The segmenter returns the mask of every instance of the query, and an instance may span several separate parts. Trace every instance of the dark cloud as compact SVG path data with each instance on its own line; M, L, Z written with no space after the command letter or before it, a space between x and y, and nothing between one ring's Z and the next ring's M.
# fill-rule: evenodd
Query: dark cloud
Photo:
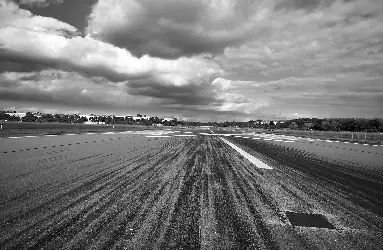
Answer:
M160 99L162 104L170 104L193 105L218 105L222 104L223 100L220 100L214 92L214 88L210 85L205 85L199 86L192 83L180 86L176 86L164 83L159 82L158 80L148 78L146 79L132 80L127 83L128 88L128 93L132 95L146 96L155 98Z
M144 76L147 74L130 74L119 72L107 65L102 63L92 63L92 65L78 64L74 61L63 57L59 58L51 58L44 56L37 56L34 54L28 54L24 52L12 51L0 48L0 73L7 71L26 72L33 72L51 68L71 72L77 72L90 77L102 77L114 82L119 82L131 79L136 79Z
M277 1L277 3L275 7L275 10L283 10L281 9L290 10L297 10L301 9L307 11L312 11L316 8L320 6L324 6L327 5L327 6L334 2L336 0L285 0L283 1Z
M21 5L34 6L39 8L43 8L47 7L52 4L62 4L64 0L16 0L15 2Z
M98 0L66 0L59 4L51 4L44 6L44 8L34 5L22 5L20 6L32 12L33 14L46 17L51 17L61 21L69 24L77 28L78 30L83 31L87 24L86 18L89 14L91 10L92 5L94 5Z
M176 0L156 1L147 0L141 1L132 0L126 1L119 1L101 0L94 6L90 16L87 30L93 37L127 49L137 56L148 55L167 58L176 58L182 56L189 56L206 52L214 54L222 52L226 47L240 45L253 34L261 31L262 27L255 27L251 20L257 3L246 1L180 1ZM105 13L111 13L108 19L105 19Z

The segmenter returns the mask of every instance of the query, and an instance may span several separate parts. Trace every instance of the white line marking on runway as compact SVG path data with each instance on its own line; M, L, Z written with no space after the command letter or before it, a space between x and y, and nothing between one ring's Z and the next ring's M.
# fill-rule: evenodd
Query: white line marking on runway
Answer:
M219 138L224 141L224 142L230 146L240 154L244 157L246 158L257 167L260 168L267 169L271 169L273 168L269 166L252 155L246 152L239 147L230 142L225 139L221 137Z
M166 136L158 135L148 135L145 137L150 137L154 138L159 137L157 138L170 137L172 136L168 136L164 135Z
M115 132L104 132L106 133L101 133L104 134L115 134Z
M294 141L283 141L286 142L296 142Z
M48 137L54 137L58 135L56 135L44 135Z
M263 140L268 141L273 139L266 138Z
M364 144L362 145L368 146L370 144Z
M349 144L349 142L344 142L345 144Z
M7 138L14 139L23 138L21 137L9 137Z
M276 141L284 141L280 139L275 139L277 140L273 140Z
M96 134L94 133L84 133L90 135Z
M354 143L352 144L358 145L360 143Z
M194 132L183 132L185 133L192 134Z
M380 146L378 145L372 145L375 146Z
M64 134L70 136L76 135L74 134Z
M36 136L23 136L26 138L34 138L38 136Z
M248 137L242 137L245 138L250 138Z
M262 138L251 138L254 140L260 140Z
M173 136L182 137L194 137L197 135L192 135L188 134L190 135L186 134L181 135L183 134L179 135L175 135Z

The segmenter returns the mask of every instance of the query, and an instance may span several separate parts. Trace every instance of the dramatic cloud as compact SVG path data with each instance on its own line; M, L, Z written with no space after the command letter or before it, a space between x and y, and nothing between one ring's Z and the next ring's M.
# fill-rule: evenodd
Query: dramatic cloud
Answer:
M100 0L93 7L89 20L87 31L91 36L127 49L137 56L148 55L171 58L198 54L206 52L215 54L221 52L226 47L240 44L250 37L263 32L262 22L263 14L258 11L259 4L255 1L211 0L184 1L172 0L156 1L152 0Z
M306 116L311 117L383 117L383 85L383 4L381 0L356 0L352 1L334 0L267 0L251 1L217 0L179 1L174 0L156 1L99 0L89 11L88 25L85 30L86 36L80 36L83 31L57 19L35 15L10 1L0 0L0 99L4 105L13 106L14 102L47 103L76 110L82 107L110 110L142 110L183 115L187 117L228 120L265 118L278 119ZM47 4L56 1L29 1L30 4L37 3Z
M0 2L0 28L8 28L12 27L20 29L27 29L31 31L47 32L51 34L62 35L75 35L77 31L76 28L66 23L57 20L53 18L38 16L33 15L31 12L23 9L20 9L19 6L10 1L2 0Z
M52 92L52 88L57 85L54 81L59 79L63 73L58 73L51 77L44 75L38 74L38 70L48 70L52 68L66 72L76 72L91 80L95 84L120 83L124 85L125 99L130 100L127 96L138 96L146 100L146 104L152 104L169 109L178 109L188 110L188 106L194 106L189 109L220 111L227 111L241 113L247 112L239 102L241 95L237 94L237 98L223 94L221 89L213 82L222 72L219 66L210 60L202 56L184 57L173 60L168 60L146 56L139 58L135 57L128 51L94 39L88 36L84 37L74 36L66 37L59 33L62 31L48 29L47 20L31 15L29 11L19 10L15 4L7 3L2 10L6 14L4 19L13 25L4 25L0 31L0 57L2 62L0 68L3 73L3 86L9 86L10 72L32 72L31 75L18 74L19 78L12 78L14 82L13 88L3 89L2 98L18 100L24 98L32 101L65 103L67 99L73 104L73 98L65 99L67 95L75 97L73 89L68 90L68 86L63 82L59 82L60 89L56 89ZM74 103L93 105L98 99L102 105L104 102L90 90L98 87L93 86L76 92L92 96L94 101L88 98L80 99ZM73 28L64 26L60 29L75 33ZM115 106L127 105L127 101L120 101ZM33 27L27 25L29 20L34 20ZM85 83L77 79L73 79L80 85ZM116 100L115 96L106 96L112 100ZM247 99L242 100L247 104L251 101ZM29 93L22 96L19 93ZM98 82L97 78L104 80ZM42 89L50 91L45 93ZM35 83L31 85L31 81Z
M41 7L47 7L50 3L59 4L63 3L64 0L19 0L15 2L18 2L22 5L34 6Z

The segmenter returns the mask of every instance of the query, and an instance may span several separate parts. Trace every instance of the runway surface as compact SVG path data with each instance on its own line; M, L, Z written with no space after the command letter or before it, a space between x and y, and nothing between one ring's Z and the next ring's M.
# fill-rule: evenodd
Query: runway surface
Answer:
M349 144L288 137L284 138L270 135L241 133L230 135L208 132L159 130L111 133L10 138L0 139L0 249L245 249L380 249L383 243L383 149L378 146ZM270 168L259 167L263 164Z

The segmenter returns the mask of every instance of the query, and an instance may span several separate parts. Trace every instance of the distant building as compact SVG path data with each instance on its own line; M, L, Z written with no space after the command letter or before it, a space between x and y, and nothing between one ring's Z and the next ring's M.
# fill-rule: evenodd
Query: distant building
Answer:
M142 119L148 120L151 118L147 116L132 116L131 118L136 121L138 121Z
M5 113L11 116L16 116L20 118L22 118L26 116L26 113L11 112L7 112Z
M166 117L162 118L162 121L177 121L177 118L172 116L173 117Z

